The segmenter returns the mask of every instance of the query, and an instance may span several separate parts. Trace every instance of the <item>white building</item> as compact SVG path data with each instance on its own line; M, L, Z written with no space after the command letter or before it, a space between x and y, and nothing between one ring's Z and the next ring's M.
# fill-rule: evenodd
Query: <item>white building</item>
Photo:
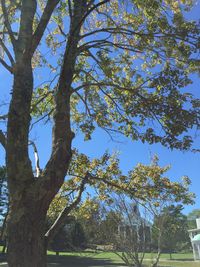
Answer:
M152 226L149 221L142 217L140 213L138 205L137 204L132 204L131 207L129 205L130 210L126 210L123 215L123 219L119 225L118 226L118 234L121 238L121 242L123 239L127 241L131 239L136 241L136 238L138 242L141 241L149 243L151 239L151 228Z
M199 218L197 219L196 220L197 227L198 228L189 230L189 233L193 249L194 260L200 260L200 218Z

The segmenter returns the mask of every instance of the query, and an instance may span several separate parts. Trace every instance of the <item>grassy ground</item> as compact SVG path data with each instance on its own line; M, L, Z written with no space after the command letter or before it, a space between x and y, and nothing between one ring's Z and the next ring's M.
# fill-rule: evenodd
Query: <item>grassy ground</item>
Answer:
M88 267L109 267L113 266L114 267L125 266L123 263L116 254L107 252L92 253L88 252L84 252L80 253L63 253L58 257L55 256L50 253L49 258L49 266L63 267L67 266L68 267L81 267L79 266ZM165 267L200 267L200 262L193 262L193 259L192 254L174 254L173 256L173 260L169 260L169 255L167 254L163 254L161 258L160 265L160 266ZM146 266L150 266L151 260L155 255L151 254L147 254L145 258L146 258L144 262Z
M54 252L48 252L48 267L105 267L120 267L125 266L116 254L108 252L100 252L96 253L92 252L62 253L57 257ZM200 262L193 262L192 254L173 254L173 258L171 261L168 254L162 254L160 262L160 266L165 267L200 267ZM150 266L151 260L154 258L155 254L146 254L144 263L146 267ZM8 266L3 264L2 266L0 262L0 267Z

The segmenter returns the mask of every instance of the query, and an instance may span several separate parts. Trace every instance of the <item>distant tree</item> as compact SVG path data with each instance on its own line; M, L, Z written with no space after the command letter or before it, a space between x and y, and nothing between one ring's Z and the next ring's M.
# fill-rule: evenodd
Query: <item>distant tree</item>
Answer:
M190 241L188 233L187 216L182 213L183 206L179 205L176 206L172 205L168 207L165 207L160 215L155 217L154 223L153 226L153 235L154 240L155 242L155 238L157 243L158 234L159 234L157 230L160 224L160 221L162 221L162 229L161 244L161 248L162 252L165 252L170 253L170 258L172 258L172 253L178 251L180 251L189 247L190 245Z
M49 249L50 249L56 252L56 255L59 255L60 252L67 251L68 248L69 250L69 241L68 237L67 233L68 234L65 228L61 228L63 229L59 229L59 230L55 235L53 239L51 241L49 245Z
M102 219L102 214L101 207L100 203L98 199L88 198L86 198L80 205L78 210L74 213L75 215L81 223L85 233L85 237L88 245L100 244L101 242L101 235L102 235L100 227Z
M196 219L199 218L200 218L200 209L194 209L194 210L190 212L187 216L188 224L188 228L190 229L194 229L198 226L196 224Z
M62 226L69 230L66 232L69 234L68 239L71 248L73 247L75 248L87 243L92 243L98 241L99 237L99 226L101 219L100 208L100 204L98 200L87 198L79 204L76 210L71 212L72 218L68 216L68 220L65 220ZM52 223L58 216L61 211L66 208L66 206L70 205L70 199L66 196L65 185L60 192L54 199L48 211L48 221Z
M72 226L70 233L71 239L71 244L72 248L76 249L80 249L84 247L86 244L86 238L85 233L83 227L81 223L77 221L78 222L75 222Z
M114 238L118 232L118 228L120 223L122 219L122 217L120 213L114 210L113 210L107 209L109 210L104 211L104 216L101 221L100 226L100 240L101 244L109 244L113 243L114 245L115 241Z
M49 249L55 251L58 256L59 252L68 251L76 251L82 249L86 244L86 240L84 231L82 226L80 222L79 222L74 219L75 220L71 220L71 222L65 225L65 227L59 229L59 231L55 234L53 238L49 244Z

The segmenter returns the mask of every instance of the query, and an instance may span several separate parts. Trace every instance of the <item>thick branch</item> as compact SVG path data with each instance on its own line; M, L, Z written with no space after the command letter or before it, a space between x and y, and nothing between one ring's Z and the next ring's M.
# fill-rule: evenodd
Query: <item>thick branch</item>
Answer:
M92 174L88 174L88 178L91 179L101 182L105 183L107 185L112 188L119 189L121 191L123 191L131 195L133 195L135 191L135 189L133 188L128 188L128 186L125 187L120 185L120 184L114 181L110 181L105 178L101 177L93 176Z
M32 141L30 141L30 145L32 146L34 150L35 162L36 173L36 177L39 177L41 170L39 161L39 157L37 148L34 142Z
M112 180L112 181L105 178L93 175L91 173L87 172L85 177L78 175L70 173L68 174L71 176L79 177L80 178L85 179L86 175L87 177L87 181L90 180L88 181L95 180L101 182L105 184L111 188L114 188L129 194L130 194L132 197L136 190L135 188L129 188L128 185L124 186L125 185L122 185L116 181Z
M67 171L72 154L71 149L71 143L74 136L71 130L70 119L70 104L71 88L77 55L79 36L81 26L79 23L83 15L84 8L79 2L75 2L73 18L71 21L70 30L68 39L63 59L63 62L59 79L57 88L55 92L55 108L54 119L53 138L53 142L52 153L50 158L45 168L43 174L44 180L44 187L48 186L48 182L52 183L54 180L57 186L55 186L55 194L62 184ZM54 178L57 178L56 182Z
M46 5L39 23L34 33L32 41L32 54L33 54L40 42L46 28L50 19L52 14L60 0L48 0L47 4Z
M0 58L0 62L12 75L13 71L12 67L7 64L4 60Z
M82 18L80 22L81 25L85 20L94 10L103 5L111 1L109 0L106 0L102 1L92 6L86 13Z
M4 23L6 27L10 38L13 46L15 49L16 44L16 40L9 21L9 17L7 12L6 3L5 5L5 0L1 0L1 4L2 10L3 11Z
M4 51L8 57L8 58L10 61L13 66L14 60L10 52L6 46L1 38L0 39L0 44Z
M21 55L25 53L28 53L30 56L30 50L32 42L33 24L35 14L37 7L37 2L36 0L32 0L26 1L28 0L23 0L22 2L21 13L20 22L19 35L17 43L17 51L19 55Z
M78 194L75 200L69 206L65 207L58 217L54 223L50 228L45 235L46 239L47 237L47 242L48 242L54 237L58 230L64 226L68 221L71 217L69 217L70 212L80 203L82 194L84 192L85 184L87 183L88 179L88 174L87 172L80 185L80 186Z

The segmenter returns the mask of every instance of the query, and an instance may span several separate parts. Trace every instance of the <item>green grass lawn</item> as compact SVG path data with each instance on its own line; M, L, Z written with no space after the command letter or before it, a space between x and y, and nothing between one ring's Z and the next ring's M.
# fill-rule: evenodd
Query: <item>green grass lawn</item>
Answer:
M117 255L111 252L96 252L98 253L88 251L80 252L65 252L61 253L57 257L54 252L48 251L48 267L81 267L79 266L86 267L120 267L125 266L122 262ZM159 266L166 267L200 267L200 262L194 262L192 254L172 254L173 259L171 261L169 254L162 254ZM144 260L145 267L149 267L152 259L156 256L152 253L147 253L145 256L145 262ZM0 263L0 267L7 266Z
M100 252L96 253L92 252L72 253L61 253L59 257L53 256L53 252L49 252L49 260L53 265L50 264L49 266L64 267L64 266L71 267L77 267L81 266L88 267L109 267L113 266L114 267L125 266L116 254L108 252ZM200 267L200 262L193 262L193 258L192 254L173 254L173 260L170 260L168 254L163 254L161 257L160 266L167 267ZM150 266L151 260L156 254L146 254L144 263L146 267Z
M77 252L61 252L60 255L66 256L64 255L75 256L86 256L91 257L89 256L96 257L109 257L113 259L114 260L118 258L118 256L112 252L102 252L100 251L96 253L93 251L89 251L85 250L87 251ZM178 260L193 260L193 254L191 253L173 253L172 256L173 260L177 259ZM145 258L152 258L156 256L156 253L146 253L145 256ZM161 259L169 259L170 261L170 255L165 253L164 253L162 254L161 255ZM48 251L48 255L55 255L55 252L51 251Z

